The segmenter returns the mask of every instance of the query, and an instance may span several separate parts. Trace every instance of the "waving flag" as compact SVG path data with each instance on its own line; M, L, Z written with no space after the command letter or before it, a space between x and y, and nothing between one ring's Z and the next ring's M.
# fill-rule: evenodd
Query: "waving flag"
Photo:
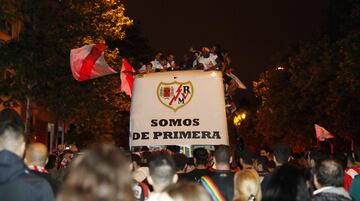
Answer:
M83 81L94 78L104 76L110 74L117 73L116 71L109 67L105 60L104 56L104 52L107 47L103 44L89 44L91 45L86 45L76 49L72 49L70 53L70 63L73 76L77 81Z
M122 62L122 66L120 75L121 81L121 91L125 92L125 93L131 97L132 93L133 84L135 75L135 71L131 65L130 65L126 59L123 59Z
M328 131L324 128L316 124L314 124L316 133L316 136L319 141L324 141L326 139L335 138L334 135L333 135Z

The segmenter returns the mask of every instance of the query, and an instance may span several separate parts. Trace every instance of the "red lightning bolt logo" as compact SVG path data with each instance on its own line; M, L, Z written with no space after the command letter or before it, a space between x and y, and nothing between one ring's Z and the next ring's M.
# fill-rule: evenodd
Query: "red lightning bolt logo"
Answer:
M176 96L173 97L169 104L171 106L174 101L178 99L179 95L181 94L182 88L182 84L180 85L179 86L176 92L177 92Z

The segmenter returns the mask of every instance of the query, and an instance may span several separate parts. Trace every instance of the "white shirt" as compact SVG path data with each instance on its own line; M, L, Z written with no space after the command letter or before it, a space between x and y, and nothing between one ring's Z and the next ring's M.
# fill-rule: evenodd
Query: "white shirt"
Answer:
M216 60L218 56L214 54L210 54L208 58L205 58L202 56L199 57L198 62L199 63L203 64L204 68L204 70L206 70L214 66L216 66L217 63Z
M140 69L138 70L141 71L145 71L146 69L146 65L142 65Z
M348 192L342 187L326 186L327 187L323 187L313 192L313 195L315 195L319 194L323 192L330 193L334 194L341 195L348 198L348 199L352 199L351 198Z
M152 68L153 69L163 69L163 67L158 60L153 60L152 62L151 60Z
M148 201L158 201L162 194L163 193L155 192L151 192L149 197Z
M313 194L314 195L318 194L329 189L334 188L333 186L325 186L327 187L323 187L314 191Z

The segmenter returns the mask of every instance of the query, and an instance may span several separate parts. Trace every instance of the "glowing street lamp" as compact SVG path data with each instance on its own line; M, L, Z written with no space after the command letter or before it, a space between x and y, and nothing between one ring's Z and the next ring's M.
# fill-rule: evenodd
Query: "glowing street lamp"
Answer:
M240 126L241 122L246 118L246 113L244 112L240 113L235 113L235 115L233 119L233 122L235 126Z

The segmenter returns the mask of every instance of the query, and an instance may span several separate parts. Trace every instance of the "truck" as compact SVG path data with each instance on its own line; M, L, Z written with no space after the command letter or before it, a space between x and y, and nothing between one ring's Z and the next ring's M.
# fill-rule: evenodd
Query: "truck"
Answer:
M179 71L161 72L142 74L137 75L134 81L131 104L130 115L130 135L129 143L131 147L146 146L163 146L167 145L192 146L216 145L223 144L228 145L229 143L224 95L224 88L222 72L218 71L188 70L190 71Z

